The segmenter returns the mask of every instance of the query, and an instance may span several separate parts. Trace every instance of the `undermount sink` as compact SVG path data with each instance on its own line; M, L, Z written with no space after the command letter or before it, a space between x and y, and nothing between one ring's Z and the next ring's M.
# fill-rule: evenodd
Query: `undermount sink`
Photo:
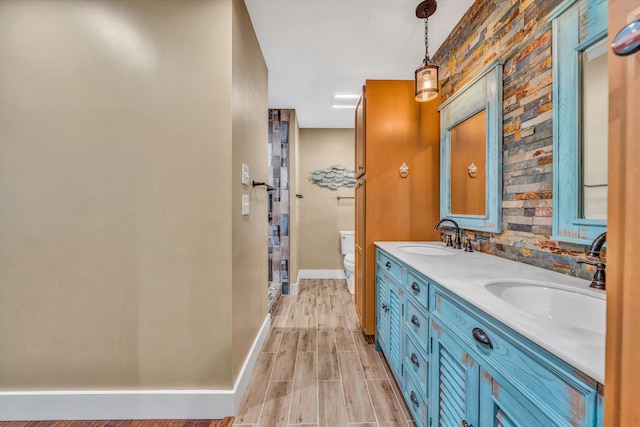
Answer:
M442 256L455 255L456 251L454 250L432 245L426 245L422 244L418 245L411 245L399 246L398 249L408 253L424 255Z
M486 289L499 298L526 311L550 320L583 329L600 333L605 333L606 327L606 299L595 294L578 292L562 285L509 281L511 282L494 282L486 285Z

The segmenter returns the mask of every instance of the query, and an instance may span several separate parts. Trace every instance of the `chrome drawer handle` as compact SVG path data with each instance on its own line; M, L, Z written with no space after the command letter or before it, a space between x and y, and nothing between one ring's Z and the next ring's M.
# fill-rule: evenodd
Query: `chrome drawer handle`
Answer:
M472 335L475 340L482 346L488 349L493 349L493 346L491 341L487 334L481 329L479 328L474 328L472 331Z
M385 265L387 269L390 269L391 268L391 264L388 260Z
M415 353L412 353L411 357L410 358L411 362L418 368L420 367L418 359Z
M420 288L418 284L415 282L413 282L411 287L413 291L414 291L418 293L420 292Z
M410 395L410 399L411 401L415 406L419 407L419 402L416 395L414 391L412 391Z
M411 319L411 323L417 327L420 327L420 323L418 317L414 315L412 315Z

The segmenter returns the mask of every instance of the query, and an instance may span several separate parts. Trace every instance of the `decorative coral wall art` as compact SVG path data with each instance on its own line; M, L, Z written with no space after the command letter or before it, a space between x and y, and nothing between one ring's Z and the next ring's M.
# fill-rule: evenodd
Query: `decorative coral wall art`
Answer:
M332 190L336 190L342 187L355 187L356 183L354 170L349 169L345 166L337 165L329 168L319 169L312 172L309 179L313 184Z

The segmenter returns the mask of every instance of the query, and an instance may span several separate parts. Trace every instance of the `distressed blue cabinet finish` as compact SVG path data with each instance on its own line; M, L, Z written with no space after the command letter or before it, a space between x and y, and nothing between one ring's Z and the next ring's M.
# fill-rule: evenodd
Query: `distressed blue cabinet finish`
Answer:
M478 426L478 405L479 365L473 358L458 342L455 336L449 333L436 323L432 323L433 329L432 395L437 397L432 400L432 412L437 419L432 419L432 425L443 426L461 426L463 421L474 426Z
M400 376L401 374L402 353L401 348L401 335L402 311L403 307L402 300L402 292L394 282L394 285L389 287L389 339L388 358L391 369L396 376Z
M580 211L580 196L582 192L581 173L581 165L582 161L580 136L581 132L581 90L580 59L581 53L607 36L607 1L599 0L565 0L548 17L553 29L553 98L554 102L553 115L553 217L552 238L556 240L588 245L594 238L606 230L606 220L585 219Z
M399 383L402 387L405 400L418 426L426 426L429 422L429 406L428 401L424 399L422 394L420 391L423 385L416 381L409 373L405 371L403 378L400 379Z
M403 369L405 373L405 384L408 385L405 392L408 404L417 421L422 420L428 421L429 415L430 394L428 389L430 372L430 318L428 314L429 282L407 267L407 278L403 284L405 291L404 345L404 352Z
M434 359L433 393L438 397L434 404L433 412L438 418L436 426L462 425L463 421L472 426L511 426L544 427L558 425L529 401L505 380L493 375L482 367L482 357L459 346L460 340L446 328L434 322Z
M429 408L428 391L430 367L429 360L429 338L430 322L428 314L429 282L423 277L417 274L393 257L379 250L376 255L376 340L378 349L382 351L402 391L406 401L418 425L425 426L429 420Z
M544 427L556 425L554 421L530 402L508 383L493 376L488 372L481 368L479 378L480 378L479 397L480 406L479 413L480 418L479 425L484 426L513 426Z
M385 354L388 353L389 329L388 302L388 286L383 277L378 274L376 277L376 337L378 349L383 351Z
M376 273L376 281L377 285L376 294L377 303L376 314L376 332L378 345L385 355L392 371L398 378L402 376L402 344L401 333L403 314L403 292L396 278L401 278L402 266L396 261L383 256L378 258Z
M461 300L444 288L435 284L431 288L431 315L434 320L433 325L451 331L457 338L458 343L477 361L481 368L502 385L502 390L510 390L511 396L518 396L517 400L527 411L532 419L539 419L543 426L596 426L597 382L576 373L572 367L467 303ZM480 340L483 336L487 338L490 346L483 345Z
M516 426L572 426L593 427L602 426L602 386L578 372L566 363L458 297L444 286L415 271L408 265L378 249L377 264L377 343L387 360L418 426L460 426L464 422L475 427ZM490 345L482 344L483 336L489 337Z

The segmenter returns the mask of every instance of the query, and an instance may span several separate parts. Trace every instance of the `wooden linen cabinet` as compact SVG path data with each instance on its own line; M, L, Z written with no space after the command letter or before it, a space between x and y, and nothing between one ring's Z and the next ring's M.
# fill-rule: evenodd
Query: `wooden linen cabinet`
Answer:
M414 82L409 80L366 80L356 108L355 117L355 175L358 181L355 193L356 200L355 239L355 307L365 335L375 335L376 314L375 275L375 241L432 241L438 239L438 234L433 228L439 218L439 163L440 157L439 138L439 112L440 99L425 103L418 103L414 98ZM405 179L400 176L399 169L404 163L409 167L409 174Z

